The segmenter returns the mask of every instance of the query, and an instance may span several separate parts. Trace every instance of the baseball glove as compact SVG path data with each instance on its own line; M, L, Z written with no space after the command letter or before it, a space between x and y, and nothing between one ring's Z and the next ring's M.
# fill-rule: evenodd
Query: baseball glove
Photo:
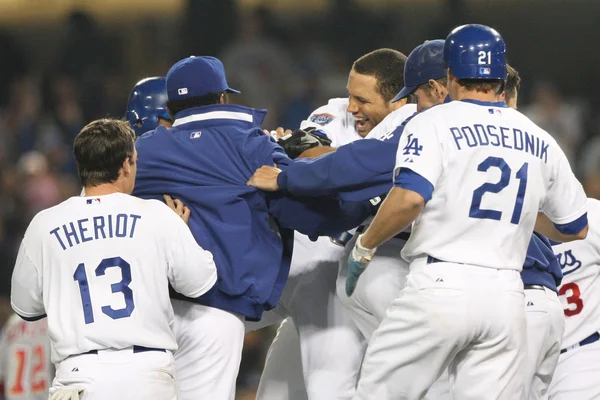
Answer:
M307 150L314 147L331 145L331 141L325 136L315 132L315 128L309 128L305 129L297 129L292 132L292 134L280 138L277 142L284 150L287 155L292 159L296 158L302 153Z

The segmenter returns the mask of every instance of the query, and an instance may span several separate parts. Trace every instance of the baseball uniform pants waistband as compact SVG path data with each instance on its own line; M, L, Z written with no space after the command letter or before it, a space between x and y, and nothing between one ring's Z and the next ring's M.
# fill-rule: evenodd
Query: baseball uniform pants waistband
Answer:
M151 351L167 352L166 351L165 349L151 348L140 346L134 345L133 348L133 353L141 353ZM90 350L90 351L84 353L80 353L83 355L92 354L98 354L98 350Z

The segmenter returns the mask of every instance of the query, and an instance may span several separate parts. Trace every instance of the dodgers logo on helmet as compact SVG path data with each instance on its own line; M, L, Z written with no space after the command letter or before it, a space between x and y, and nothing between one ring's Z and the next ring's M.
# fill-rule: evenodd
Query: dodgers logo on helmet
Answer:
M444 46L443 57L444 61L454 76L460 79L500 79L505 80L507 76L505 55L506 51L506 45L500 34L492 28L484 25L470 24L455 28L447 37Z
M159 118L171 120L166 107L167 95L165 78L161 77L151 77L140 81L135 85L130 94L127 105L126 118L129 122L137 137L147 132L157 128L159 123Z

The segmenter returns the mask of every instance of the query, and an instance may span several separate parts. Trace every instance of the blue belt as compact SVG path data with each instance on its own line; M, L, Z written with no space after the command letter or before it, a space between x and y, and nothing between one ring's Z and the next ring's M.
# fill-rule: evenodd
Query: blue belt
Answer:
M427 264L438 263L443 262L447 262L442 260L441 260L431 256L428 256L427 259ZM455 263L458 264L463 264L461 263Z
M560 354L562 354L570 350L574 350L576 348L589 344L593 343L599 340L600 340L600 333L596 332L581 341L577 344L564 349L561 349Z
M134 344L133 349L133 353L141 353L151 351L167 352L166 351L165 349L154 348L150 348L141 346L135 346ZM90 350L90 351L81 354L98 354L98 350Z
M354 235L349 232L343 232L336 235L330 236L330 240L334 243L343 247L352 239ZM402 232L397 235L393 238L400 239L406 241L410 238L410 233L406 232ZM361 225L356 229L356 233L361 233L365 231L365 226Z

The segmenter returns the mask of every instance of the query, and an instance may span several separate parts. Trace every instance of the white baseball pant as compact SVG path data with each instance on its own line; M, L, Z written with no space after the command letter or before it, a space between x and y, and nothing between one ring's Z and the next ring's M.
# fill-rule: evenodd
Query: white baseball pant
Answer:
M560 354L557 367L549 389L549 400L583 400L600 399L600 340L597 340L592 343L571 349L567 349ZM598 338L596 332L593 337Z
M264 314L263 319L257 323L246 323L246 330L258 329L291 317L294 322L299 342L293 337L282 339L285 331L280 332L279 340L283 340L291 346L299 347L301 356L302 374L297 374L297 362L269 365L271 361L281 359L276 353L279 347L271 350L261 381L261 389L258 400L284 400L286 392L280 393L276 388L286 386L279 383L270 388L269 383L278 381L268 374L276 370L277 376L286 376L296 382L287 384L297 388L303 380L309 400L342 400L351 399L354 393L361 361L364 353L365 341L336 295L335 287L340 257L344 254L344 248L331 242L329 238L322 237L315 242L310 241L306 236L297 234L294 250L290 275L278 307ZM287 349L283 352L287 354L292 350ZM289 367L290 371L284 371Z
M309 400L304 381L300 340L292 319L288 317L281 324L267 354L264 368L261 377L257 392L257 399L288 400Z
M563 308L555 292L547 288L541 286L537 289L525 289L525 304L527 327L527 356L525 360L524 369L526 378L523 395L524 400L535 400L548 399L548 389L558 362L565 325Z
M405 285L409 269L408 263L400 257L400 253L406 241L399 239L392 239L379 247L376 255L360 278L352 296L348 297L345 290L345 283L347 272L347 262L349 253L353 247L358 235L356 235L347 245L345 254L340 261L340 269L337 282L337 294L349 311L352 318L368 341L384 319L388 308L394 299L398 297ZM447 372L444 372L440 378L434 383L423 400L452 400Z
M412 262L406 285L399 297L392 302L383 321L371 338L363 364L355 399L415 400L423 398L428 390L448 367L453 398L463 400L521 399L524 384L523 373L524 353L526 346L523 284L519 272L510 270L499 270L468 265L442 262L427 263L427 257Z
M244 336L244 321L243 317L230 312L185 301L172 299L175 318L174 327L178 348L174 355L177 374L177 383L179 390L179 400L209 399L214 400L233 400L235 396L235 386L241 360Z
M345 290L345 284L347 273L347 262L349 253L353 247L358 235L357 235L347 244L345 254L340 260L340 265L337 283L337 295L348 309L352 318L368 341L384 318L387 309L393 300L397 298L405 285L409 264L400 257L400 252L405 244L404 240L392 239L378 248L376 255L359 279L352 297L348 297Z
M86 354L71 356L57 364L56 374L49 392L50 396L58 389L67 385L84 389L82 400L94 400L117 399L140 400L152 399L161 400L177 400L177 387L175 381L175 367L173 357L170 351L152 351L134 352L134 348L119 350L100 350L95 354Z

